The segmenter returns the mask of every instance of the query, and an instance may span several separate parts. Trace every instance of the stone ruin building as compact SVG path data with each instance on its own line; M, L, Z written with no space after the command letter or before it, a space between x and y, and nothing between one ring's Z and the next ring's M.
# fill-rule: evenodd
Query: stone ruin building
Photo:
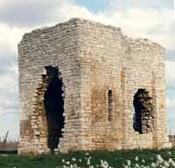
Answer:
M132 39L122 34L120 28L104 25L86 20L80 19L72 19L67 22L58 24L52 27L42 29L38 29L24 35L22 40L19 45L19 66L20 110L21 114L20 121L20 141L18 149L20 154L34 153L36 154L52 152L57 148L62 152L66 152L74 150L112 150L142 148L160 148L167 147L168 143L167 128L167 118L165 108L165 49L158 44L145 39Z

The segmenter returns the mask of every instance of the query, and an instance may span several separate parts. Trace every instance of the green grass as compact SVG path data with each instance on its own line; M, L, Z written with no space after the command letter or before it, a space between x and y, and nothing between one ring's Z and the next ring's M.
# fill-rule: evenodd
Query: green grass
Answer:
M100 160L104 160L108 162L110 166L118 168L122 168L122 164L126 163L127 158L128 159L132 161L130 162L135 162L135 159L136 155L139 159L139 162L141 162L143 158L145 161L145 165L156 160L156 155L159 154L165 159L166 159L170 157L174 160L175 160L175 149L167 149L163 150L133 150L123 151L125 150L119 151L110 152L108 151L97 151L89 152L88 156L87 156L87 152L71 152L67 154L49 155L31 156L33 155L27 156L19 156L14 154L4 155L0 154L0 168L12 168L16 167L17 168L54 168L59 167L57 168L62 168L63 166L62 160L69 161L72 163L76 162L77 163L81 166L87 168L87 166L85 166L87 162L87 157L92 156L91 163L91 165L98 165L100 164ZM76 159L76 161L72 161L72 157ZM169 157L169 152L171 152L171 157L170 155ZM79 162L79 160L80 159L83 161Z

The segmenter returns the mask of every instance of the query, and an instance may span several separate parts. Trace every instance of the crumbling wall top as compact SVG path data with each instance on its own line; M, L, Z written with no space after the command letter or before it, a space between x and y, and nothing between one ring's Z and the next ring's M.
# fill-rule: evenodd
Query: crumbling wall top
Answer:
M92 21L80 18L73 18L65 22L61 23L54 25L56 26L46 27L40 28L35 30L28 33L25 33L20 43L26 42L25 41L35 37L41 36L46 33L49 32L55 31L55 29L59 28L63 28L67 26L72 28L77 26L77 28L80 24L83 25L94 25L96 27L101 27L106 28L107 31L112 31L114 33L121 35L121 38L127 40L129 44L133 44L132 43L155 47L162 48L164 51L164 47L163 47L158 43L153 41L146 38L131 38L126 35L123 34L121 29L120 27L116 27L111 25L107 25L94 21Z

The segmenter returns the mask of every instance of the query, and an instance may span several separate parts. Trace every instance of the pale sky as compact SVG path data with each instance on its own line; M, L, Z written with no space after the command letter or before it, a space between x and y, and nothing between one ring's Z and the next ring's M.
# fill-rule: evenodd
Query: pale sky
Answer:
M122 28L123 33L133 37L137 37L148 38L157 42L158 42L165 47L167 51L166 68L167 89L166 90L167 109L168 117L168 125L170 129L175 130L175 54L175 20L173 0L24 0L0 0L0 82L0 136L3 136L8 129L10 132L10 137L17 140L19 136L19 118L18 95L18 67L17 60L18 56L17 51L17 45L21 39L24 33L40 27L53 25L67 20L74 17L78 17L92 20Z

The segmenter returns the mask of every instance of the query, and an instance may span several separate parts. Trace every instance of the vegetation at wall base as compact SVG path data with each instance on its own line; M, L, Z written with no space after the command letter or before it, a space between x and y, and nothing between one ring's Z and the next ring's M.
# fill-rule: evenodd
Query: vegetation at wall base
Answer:
M113 151L114 152L107 151L99 151L85 152L81 151L75 152L71 152L66 154L62 154L58 153L57 155L41 155L37 156L31 155L21 156L23 155L9 154L0 154L0 168L70 168L79 168L93 168L97 167L106 168L117 168L142 167L143 165L148 167L150 166L155 167L157 162L162 162L158 164L164 164L167 166L171 167L175 166L175 165L172 161L175 161L175 149L166 149L162 150L129 150ZM172 162L172 164L168 163Z

